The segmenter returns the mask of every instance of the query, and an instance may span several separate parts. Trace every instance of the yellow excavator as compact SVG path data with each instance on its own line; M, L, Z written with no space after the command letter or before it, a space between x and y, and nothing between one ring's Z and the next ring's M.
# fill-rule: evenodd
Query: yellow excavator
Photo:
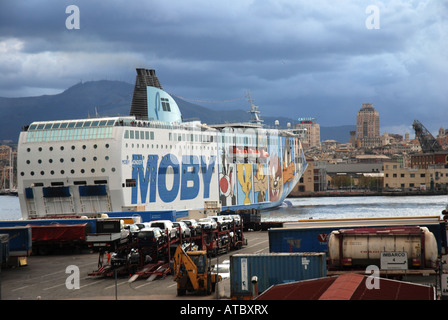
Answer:
M215 291L215 286L218 281L221 281L221 276L217 277L217 273L212 273L210 263L207 257L207 251L197 251L193 250L185 251L181 245L179 245L174 255L174 279L177 283L177 295L181 296L185 295L187 291L200 295L208 295Z

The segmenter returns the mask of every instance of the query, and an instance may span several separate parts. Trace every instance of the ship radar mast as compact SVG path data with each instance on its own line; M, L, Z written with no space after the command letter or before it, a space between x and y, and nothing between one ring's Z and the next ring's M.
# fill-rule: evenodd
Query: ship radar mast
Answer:
M249 100L250 105L250 109L248 112L252 115L251 122L252 123L258 124L260 125L262 124L264 120L263 120L259 117L260 111L258 110L258 106L256 106L253 104L253 100L251 97L250 92L247 92L248 102Z

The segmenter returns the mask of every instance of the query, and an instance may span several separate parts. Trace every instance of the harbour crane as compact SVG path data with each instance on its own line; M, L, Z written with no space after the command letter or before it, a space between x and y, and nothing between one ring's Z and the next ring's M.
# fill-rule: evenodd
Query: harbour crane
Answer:
M414 120L413 124L413 128L415 131L416 138L418 139L422 149L423 154L424 153L428 153L435 152L443 150L441 146L437 140L434 137L418 120Z

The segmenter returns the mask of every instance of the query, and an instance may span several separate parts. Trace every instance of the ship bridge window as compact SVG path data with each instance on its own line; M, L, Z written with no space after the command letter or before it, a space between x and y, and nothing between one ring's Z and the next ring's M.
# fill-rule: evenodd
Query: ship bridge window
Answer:
M79 128L83 126L83 122L77 122L75 126L75 128Z
M75 122L71 122L68 124L68 128L74 128L74 127L76 123Z
M34 124L30 125L29 130L29 131L34 130L37 128L37 125Z
M167 98L161 98L162 106L163 111L167 111L169 112L171 111L169 101Z
M90 127L91 123L91 121L86 121L85 123L84 121L83 127Z
M115 122L115 120L108 120L107 122L107 126L113 126Z

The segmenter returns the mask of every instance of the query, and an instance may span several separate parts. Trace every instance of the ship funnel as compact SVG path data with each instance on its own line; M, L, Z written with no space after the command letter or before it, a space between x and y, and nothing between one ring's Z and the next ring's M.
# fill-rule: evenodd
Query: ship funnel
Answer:
M147 89L148 86L163 89L156 75L155 70L150 69L136 68L137 73L134 90L130 113L130 115L135 117L140 120L148 120L148 112Z

